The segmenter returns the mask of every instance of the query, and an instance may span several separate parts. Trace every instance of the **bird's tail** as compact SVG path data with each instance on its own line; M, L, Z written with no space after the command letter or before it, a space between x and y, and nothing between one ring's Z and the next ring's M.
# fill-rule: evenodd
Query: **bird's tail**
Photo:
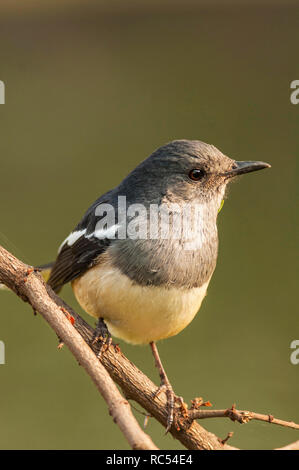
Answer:
M41 265L36 267L40 272L45 282L47 282L49 279L51 272L52 269L54 265L54 262L51 262L44 265ZM10 289L5 286L5 285L0 283L0 290L4 290L9 291Z
M43 265L41 265L36 267L40 272L45 282L49 282L48 281L50 277L51 272L55 262L54 261Z

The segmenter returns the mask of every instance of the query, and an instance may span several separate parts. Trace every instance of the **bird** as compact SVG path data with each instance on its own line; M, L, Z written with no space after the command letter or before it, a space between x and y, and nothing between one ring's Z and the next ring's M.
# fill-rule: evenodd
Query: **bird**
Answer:
M225 155L214 146L198 140L174 140L160 147L134 169L113 189L101 196L90 206L77 225L59 247L56 261L50 264L48 283L57 294L65 284L71 283L74 294L81 307L97 321L93 342L101 341L110 345L112 336L136 345L146 344L150 345L161 380L155 398L164 390L167 398L167 433L174 422L174 404L179 398L175 394L162 363L157 347L156 342L176 335L189 325L199 310L216 266L218 251L217 217L225 197L227 186L236 176L271 167L268 163L260 161L237 161Z

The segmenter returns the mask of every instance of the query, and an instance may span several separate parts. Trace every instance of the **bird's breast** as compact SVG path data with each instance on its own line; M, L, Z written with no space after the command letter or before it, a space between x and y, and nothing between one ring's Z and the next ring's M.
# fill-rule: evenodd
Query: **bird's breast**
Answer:
M191 288L168 287L162 286L149 286L139 285L108 262L103 262L90 269L72 283L73 288L76 298L84 310L91 315L98 318L103 317L112 335L134 344L143 344L169 337L177 334L190 323L198 311L207 290L209 280L199 287Z

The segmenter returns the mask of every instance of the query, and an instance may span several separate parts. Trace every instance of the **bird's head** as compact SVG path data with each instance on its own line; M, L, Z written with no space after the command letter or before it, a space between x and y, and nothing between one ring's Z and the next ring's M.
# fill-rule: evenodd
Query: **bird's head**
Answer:
M174 202L180 202L207 203L212 200L222 201L227 184L239 175L270 167L268 163L257 161L237 161L228 157L215 147L197 140L175 140L159 148L147 159L138 166L131 174L140 188L144 191L145 197L152 200L159 196L165 197Z

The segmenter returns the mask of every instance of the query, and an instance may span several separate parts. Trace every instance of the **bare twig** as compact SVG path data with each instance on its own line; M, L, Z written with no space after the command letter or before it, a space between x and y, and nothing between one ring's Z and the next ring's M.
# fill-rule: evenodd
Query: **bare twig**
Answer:
M220 441L223 445L224 444L232 437L234 433L233 432L229 432L225 438Z
M49 296L46 287L41 279L39 274L35 273L33 269L23 264L1 247L0 248L0 277L1 281L13 290L21 297L32 305L34 309L40 313L70 350L79 363L84 368L91 378L107 403L110 414L121 430L129 443L133 449L157 449L150 438L140 427L137 421L131 411L129 403L121 395L113 381L102 364L96 357L94 353L72 325L73 321L71 315L67 320L68 314L63 307L59 307Z
M257 420L269 423L291 428L295 429L299 429L299 425L293 422L285 421L280 419L274 418L274 416L269 414L269 415L262 414L249 411L237 410L233 405L232 408L225 409L219 410L200 410L202 409L194 410L189 410L188 415L191 420L197 419L216 418L229 418L233 421L236 421L242 424L248 422L252 420Z

